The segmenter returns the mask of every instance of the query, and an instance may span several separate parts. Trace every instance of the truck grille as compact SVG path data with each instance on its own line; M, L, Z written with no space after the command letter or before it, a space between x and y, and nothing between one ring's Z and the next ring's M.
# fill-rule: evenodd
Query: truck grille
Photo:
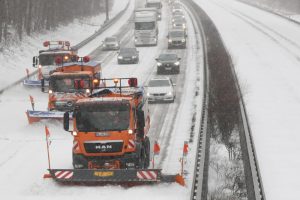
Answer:
M167 94L165 93L156 93L152 95L156 96L165 96Z
M96 143L84 143L84 147L87 153L108 153L121 152L123 147L123 142L114 142L98 143L94 142Z

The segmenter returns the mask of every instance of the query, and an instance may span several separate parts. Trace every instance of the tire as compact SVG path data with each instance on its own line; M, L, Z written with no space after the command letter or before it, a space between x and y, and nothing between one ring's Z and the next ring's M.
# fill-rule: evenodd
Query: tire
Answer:
M144 141L145 151L144 167L146 170L150 165L150 141L148 137L146 136Z
M72 153L72 156L73 162L72 162L74 170L75 169L87 169L88 167L88 162L84 156L80 154L76 154ZM77 166L79 165L82 165L82 167Z

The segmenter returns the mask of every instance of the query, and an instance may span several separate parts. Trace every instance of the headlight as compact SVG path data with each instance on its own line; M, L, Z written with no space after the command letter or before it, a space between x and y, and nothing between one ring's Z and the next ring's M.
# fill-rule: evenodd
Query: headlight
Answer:
M77 132L75 131L73 131L72 134L73 136L77 136Z
M157 66L161 66L162 64L163 63L157 62Z
M173 96L173 93L172 92L168 92L167 95L169 96Z
M170 39L167 41L170 43L173 41Z
M129 129L128 132L128 134L133 134L133 130Z
M181 63L178 61L173 64L175 65L179 65Z
M176 24L173 24L173 27L176 27Z
M55 104L56 106L60 106L65 105L68 103L65 101L55 101L54 105Z
M49 90L48 93L51 94L54 92L51 90Z
M133 59L137 58L137 56L132 56Z
M180 40L183 42L185 42L185 39Z
M150 96L150 94L151 93L147 92L147 96Z
M90 93L90 89L86 89L86 93L89 94Z
M118 56L118 59L123 59L123 56Z
M183 25L182 25L184 29L186 26L184 23Z
M103 47L106 47L106 44L103 44Z

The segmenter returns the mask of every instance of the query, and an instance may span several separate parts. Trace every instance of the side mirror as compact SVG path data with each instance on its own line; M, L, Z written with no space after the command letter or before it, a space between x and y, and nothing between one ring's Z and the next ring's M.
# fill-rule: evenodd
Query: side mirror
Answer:
M178 61L182 60L180 59L182 58L178 58Z
M139 124L137 124L139 129L141 129L145 127L145 123L144 112L143 110L137 110L137 119L138 117L137 123Z
M37 60L38 62L37 57L38 56L34 56L33 59L33 67L35 67L36 69L37 65Z
M168 34L166 38L169 38L169 36Z
M158 58L155 58L156 61L158 61Z
M69 131L69 112L65 112L64 114L63 123L64 129L65 131Z

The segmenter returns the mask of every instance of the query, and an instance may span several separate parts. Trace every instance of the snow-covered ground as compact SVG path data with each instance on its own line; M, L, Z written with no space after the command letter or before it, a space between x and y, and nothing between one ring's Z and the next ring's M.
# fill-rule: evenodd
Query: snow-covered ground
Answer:
M299 87L300 81L299 77L300 71L300 26L279 17L246 5L233 0L195 0L207 13L215 23L232 57L239 79L246 104L262 177L263 184L265 191L266 199L279 200L285 199L296 200L300 198L300 184L299 180L300 176L300 161L299 157L300 153L300 92Z
M25 37L21 43L17 43L8 47L5 47L3 52L0 52L0 64L1 62L0 73L1 77L0 82L0 89L4 88L8 85L27 75L25 70L27 67L30 71L34 71L35 68L32 68L32 57L37 55L39 50L43 49L43 42L49 40L66 40L70 41L71 45L75 45L92 34L99 29L105 20L105 13L101 14L93 17L80 20L74 20L74 22L67 25L58 27L56 31L45 31L38 34L34 34L30 37ZM117 14L123 9L124 9L128 1L129 0L117 1L114 4L110 13L111 18ZM126 17L124 15L124 21L126 21Z
M43 94L37 89L29 89L19 85L3 93L0 97L1 124L0 129L0 168L0 199L83 199L87 198L116 199L121 198L131 200L143 199L180 200L189 199L190 183L192 176L192 171L188 177L186 188L175 184L162 184L151 186L143 186L128 188L124 188L120 186L62 186L49 179L45 180L42 177L48 167L45 140L44 125L48 124L52 138L51 151L51 168L72 168L72 158L71 154L72 144L72 135L62 130L62 123L55 121L43 121L29 126L24 111L30 107L29 95L35 96L36 109L45 110L47 103L47 94ZM155 104L151 105L152 126L150 136L161 142L163 158L158 160L160 166L164 167L164 172L178 173L180 166L179 159L182 153L183 141L188 140L192 116L195 111L195 105L201 105L201 94L193 100L197 83L197 78L202 74L201 69L196 69L196 60L202 57L199 53L200 49L196 48L196 37L190 20L188 17L189 36L186 50L175 50L182 58L182 66L180 75L173 75L177 85L177 97L174 104ZM168 8L165 3L163 10L163 18L159 26L159 45L155 47L140 47L140 63L136 65L116 65L116 55L108 60L103 67L103 73L105 77L126 76L137 76L141 83L145 83L148 78L155 75L155 58L161 52L166 51L166 47L169 15ZM123 23L117 23L112 29L100 36L115 34L118 30L128 19L131 13L125 13ZM189 153L188 169L193 169L193 161L194 149L190 149L193 153ZM133 35L131 39L125 46L133 46ZM99 45L99 41L90 46L91 50ZM196 124L195 128L196 134L200 124ZM132 3L129 10L133 10Z

